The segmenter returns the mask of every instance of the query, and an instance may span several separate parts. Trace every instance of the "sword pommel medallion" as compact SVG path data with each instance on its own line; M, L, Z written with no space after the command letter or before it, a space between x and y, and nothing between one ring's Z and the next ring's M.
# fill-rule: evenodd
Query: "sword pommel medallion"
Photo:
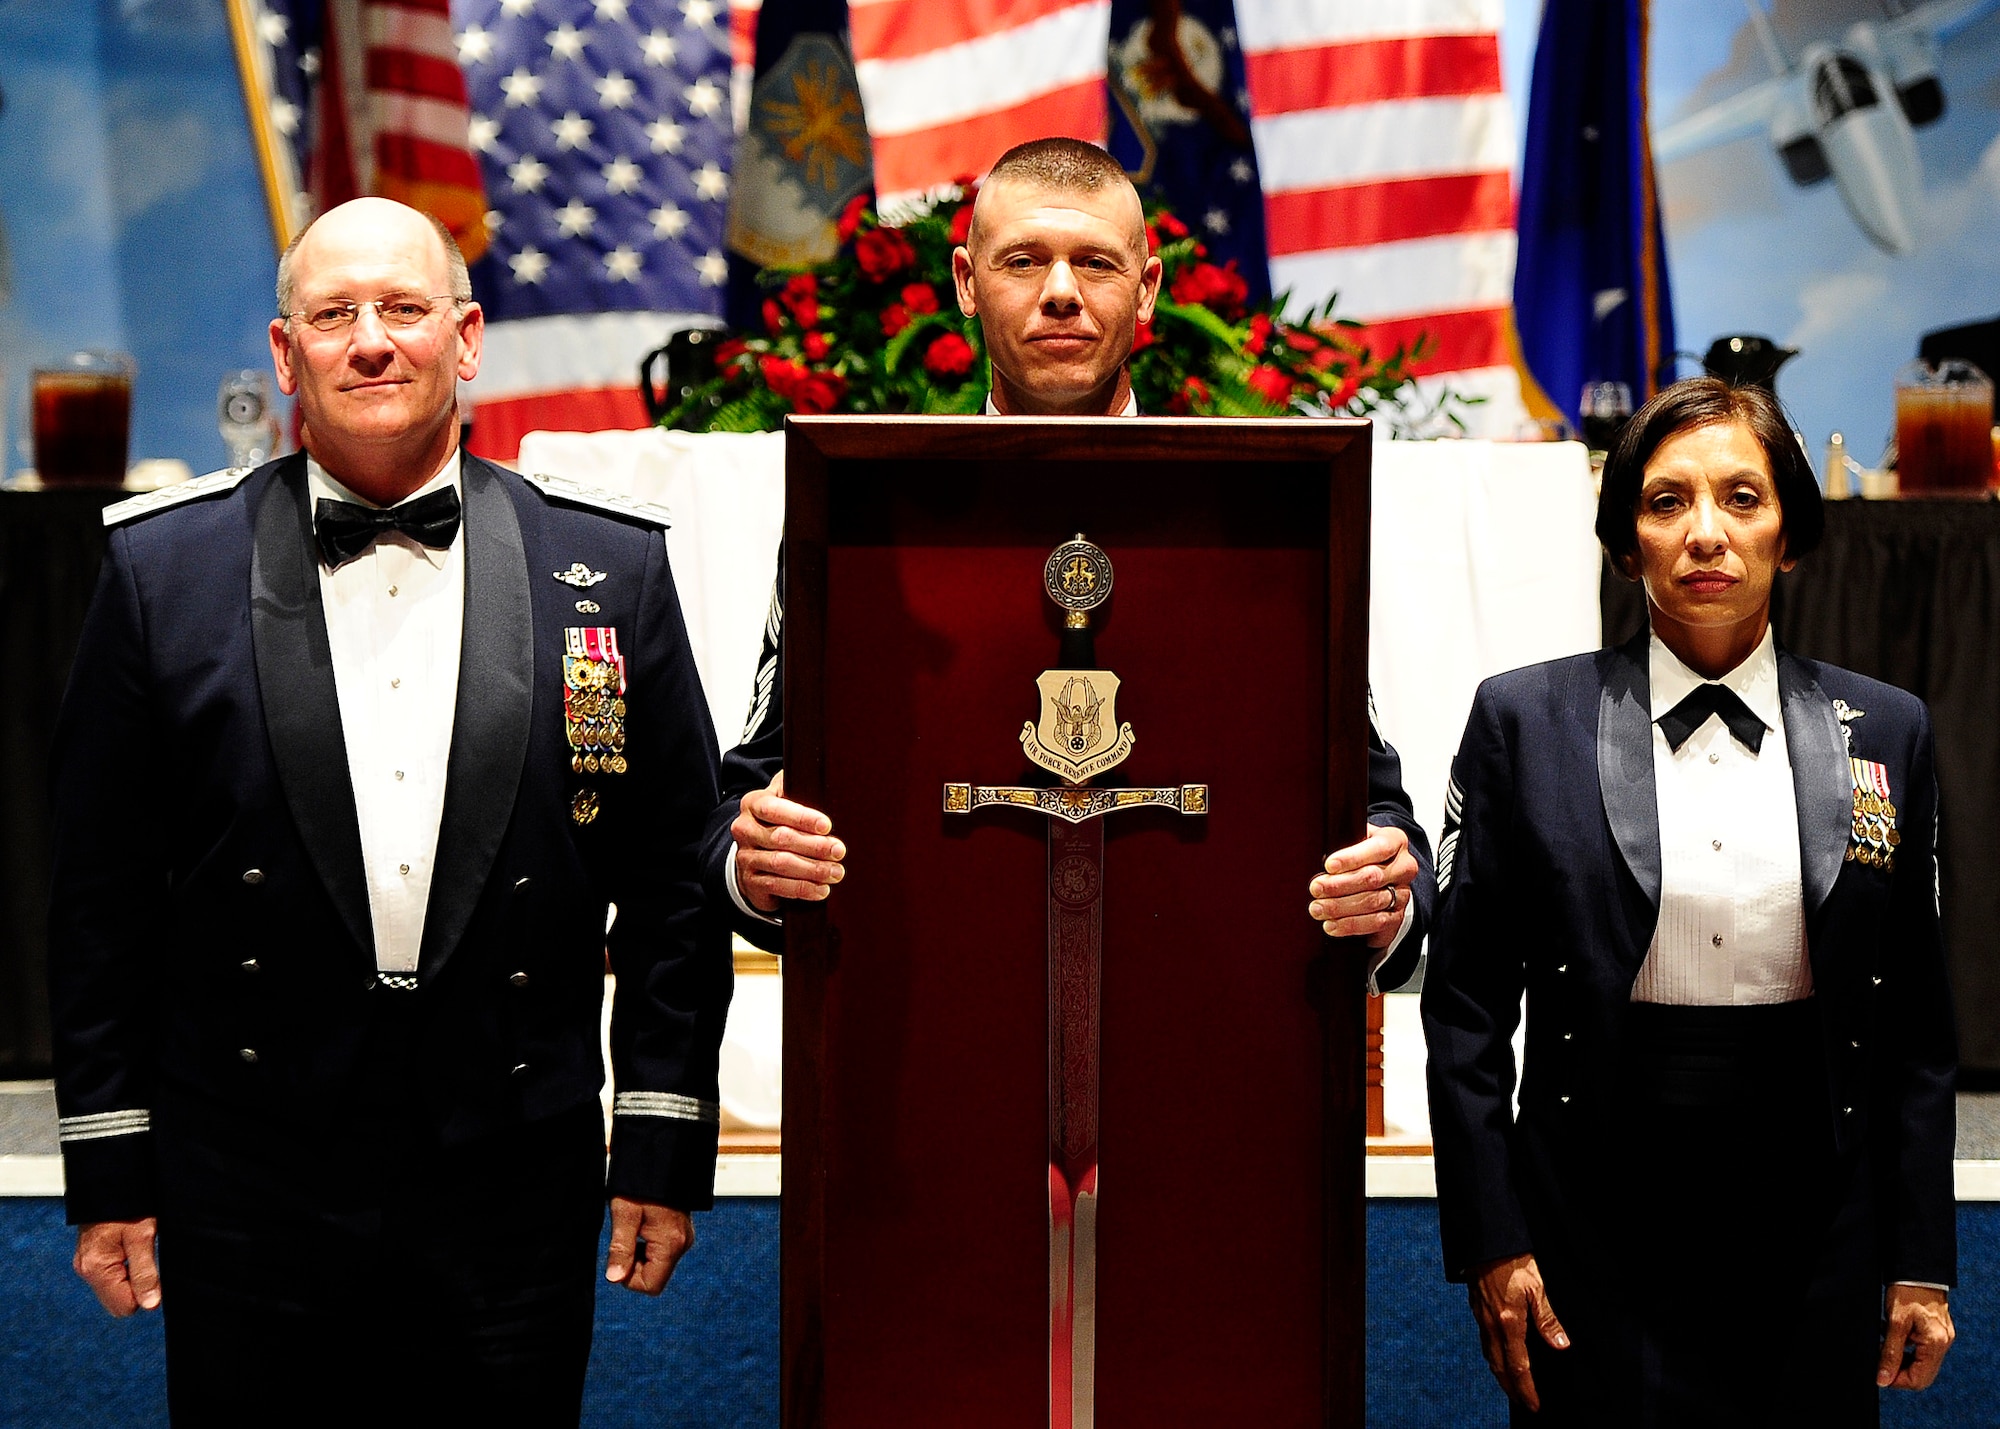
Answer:
M1078 533L1073 539L1058 546L1050 555L1044 567L1044 588L1050 599L1068 613L1067 625L1071 628L1085 628L1088 623L1088 613L1109 598L1113 583L1113 570L1110 560L1103 550Z

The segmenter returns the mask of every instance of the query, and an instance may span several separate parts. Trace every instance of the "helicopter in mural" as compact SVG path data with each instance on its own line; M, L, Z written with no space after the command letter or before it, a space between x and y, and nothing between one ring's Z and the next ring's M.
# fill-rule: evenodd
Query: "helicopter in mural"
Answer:
M1948 102L1938 73L1941 45L2000 7L2000 0L1931 0L1905 8L1894 0L1884 0L1885 19L1856 21L1839 39L1813 41L1792 61L1781 44L1763 0L1744 0L1756 37L1774 76L1669 124L1653 133L1654 158L1661 164L1762 129L1792 184L1806 188L1831 179L1855 224L1876 247L1895 257L1916 251L1915 216L1922 203L1922 171L1913 131L1942 119Z

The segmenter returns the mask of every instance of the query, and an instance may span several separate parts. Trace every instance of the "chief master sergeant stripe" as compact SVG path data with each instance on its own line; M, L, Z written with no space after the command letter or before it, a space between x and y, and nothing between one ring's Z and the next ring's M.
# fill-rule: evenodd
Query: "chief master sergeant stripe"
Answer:
M719 1123L719 1104L676 1093L652 1092L620 1092L614 1098L614 1115L631 1115L650 1116L704 1123Z
M150 1132L150 1110L138 1109L67 1117L59 1119L59 1139L63 1143Z

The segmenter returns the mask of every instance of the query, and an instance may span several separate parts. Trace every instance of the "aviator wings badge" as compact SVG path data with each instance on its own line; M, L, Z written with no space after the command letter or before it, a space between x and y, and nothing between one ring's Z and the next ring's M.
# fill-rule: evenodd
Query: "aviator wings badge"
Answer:
M555 579L574 588L581 589L592 587L606 579L606 573L591 570L585 562L577 561L566 571L560 571L552 573Z
M1849 706L1844 699L1834 699L1833 708L1841 729L1848 753L1852 756L1853 721L1864 716L1866 712Z

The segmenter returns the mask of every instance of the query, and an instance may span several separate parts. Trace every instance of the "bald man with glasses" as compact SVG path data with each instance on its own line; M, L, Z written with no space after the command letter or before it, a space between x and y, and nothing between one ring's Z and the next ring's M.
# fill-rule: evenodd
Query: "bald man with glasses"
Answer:
M703 910L697 850L717 794L715 746L654 508L495 467L458 450L457 384L478 370L484 322L450 235L414 209L365 198L320 217L281 259L270 345L280 387L300 401L306 451L111 507L109 552L73 669L54 756L55 858L50 967L68 1216L79 1228L76 1268L113 1315L162 1308L175 1423L577 1423L608 1198L612 1228L607 1280L657 1295L694 1237L689 1214L713 1203L719 1046L732 980L725 930ZM610 1037L616 1096L607 1173L599 1044L606 942L620 988Z

